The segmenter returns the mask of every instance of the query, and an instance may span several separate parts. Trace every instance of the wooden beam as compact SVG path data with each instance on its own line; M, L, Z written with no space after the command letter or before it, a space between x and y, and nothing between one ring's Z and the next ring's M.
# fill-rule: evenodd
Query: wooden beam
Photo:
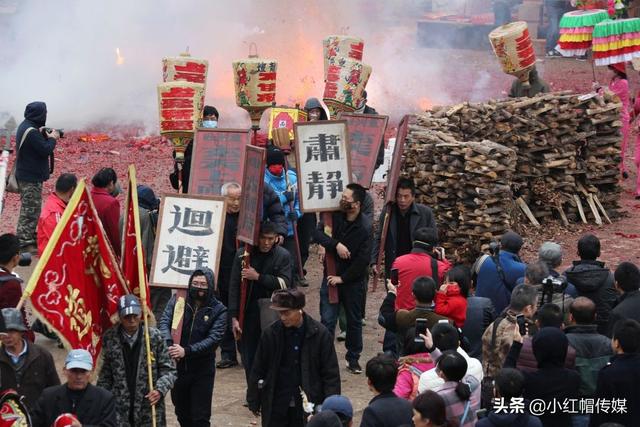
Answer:
M612 224L612 222L609 217L606 211L600 201L597 195L598 194L593 194L593 198L597 206L598 206L607 222L610 224Z
M574 201L575 201L578 208L579 214L581 218L582 222L586 224L587 222L583 207L583 206L579 197L577 194L575 194L573 195Z
M518 205L525 214L532 224L537 227L540 227L540 223L539 223L522 197L518 197L516 200L517 205Z
M602 225L602 220L598 212L598 210L594 202L592 194L588 194L587 198L587 202L594 216L596 224L598 225Z
M569 223L565 213L562 207L562 204L559 199L556 203L556 208L558 211L561 217L561 219L564 225L568 227Z

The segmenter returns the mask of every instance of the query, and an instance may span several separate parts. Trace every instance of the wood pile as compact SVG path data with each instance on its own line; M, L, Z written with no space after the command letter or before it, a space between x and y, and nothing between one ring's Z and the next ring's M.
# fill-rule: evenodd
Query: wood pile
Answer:
M404 171L413 178L420 194L418 201L434 208L443 243L446 248L455 247L459 249L471 241L490 240L496 235L500 235L510 228L513 205L513 195L510 187L515 169L517 156L514 150L490 141L472 142L459 142L445 132L413 129L408 136L405 157Z
M530 208L531 222L543 222L548 217L554 216L562 219L565 224L569 221L600 220L596 201L600 201L606 211L612 215L619 208L618 163L620 159L620 103L612 94L606 93L602 96L573 94L569 92L555 92L534 97L490 101L478 104L464 103L449 107L438 107L417 116L409 128L404 154L406 171L415 180L424 201L438 211L439 221L448 225L457 222L458 234L462 236L472 230L486 238L493 228L497 237L503 228L485 227L488 213L479 213L484 205L491 213L497 193L472 194L466 190L482 181L486 183L478 188L486 189L489 181L495 180L495 188L501 188L499 199L504 206L507 193L516 200L519 206ZM478 210L478 214L469 216L469 209ZM489 154L478 148L487 145ZM508 159L515 163L507 165L503 162ZM587 201L585 210L581 205L582 201ZM515 158L507 153L516 152ZM445 203L441 209L437 203Z

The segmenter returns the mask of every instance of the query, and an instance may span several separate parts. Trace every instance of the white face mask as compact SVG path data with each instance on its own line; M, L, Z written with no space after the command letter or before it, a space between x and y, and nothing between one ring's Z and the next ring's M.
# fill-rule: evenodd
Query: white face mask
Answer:
M217 128L217 126L218 122L214 120L207 120L202 122L202 127L207 128Z

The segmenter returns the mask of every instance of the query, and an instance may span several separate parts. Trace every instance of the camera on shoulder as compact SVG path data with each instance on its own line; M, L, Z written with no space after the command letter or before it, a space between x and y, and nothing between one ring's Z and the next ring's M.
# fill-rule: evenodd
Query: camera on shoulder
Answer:
M60 138L64 138L64 129L57 129L45 127L45 128L42 129L42 135L46 138L48 138L48 133L49 133L55 130L56 131L58 132Z

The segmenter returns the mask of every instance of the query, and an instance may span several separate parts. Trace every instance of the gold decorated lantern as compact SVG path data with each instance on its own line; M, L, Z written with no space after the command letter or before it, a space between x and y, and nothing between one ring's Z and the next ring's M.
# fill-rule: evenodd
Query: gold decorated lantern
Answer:
M495 54L498 58L504 72L517 77L524 87L529 87L529 74L531 70L535 65L536 60L534 48L528 30L527 22L522 21L518 21L503 25L493 30L489 35L490 42Z
M325 80L325 88L323 94L323 99L330 111L332 116L336 115L340 112L352 112L359 108L364 100L363 93L372 71L370 66L359 61L343 58L338 58L334 64L329 65Z
M257 58L257 55L250 55L247 59L235 61L233 64L234 82L236 94L236 102L238 106L248 111L251 119L253 130L259 129L259 125L262 114L266 109L271 107L273 102L275 102L276 88L277 60Z
M179 81L161 83L157 86L160 120L160 134L172 142L176 155L176 161L184 161L184 153L186 146L193 137L201 119L203 110L205 89L204 84Z
M273 107L270 112L269 127L268 138L272 140L274 129L285 128L289 130L289 139L294 140L294 123L307 121L307 114L305 111L298 108L278 107Z
M356 61L362 61L363 56L364 42L361 38L351 36L337 35L330 35L323 40L324 73L325 78L326 80L329 65L333 65L340 58L352 59Z

